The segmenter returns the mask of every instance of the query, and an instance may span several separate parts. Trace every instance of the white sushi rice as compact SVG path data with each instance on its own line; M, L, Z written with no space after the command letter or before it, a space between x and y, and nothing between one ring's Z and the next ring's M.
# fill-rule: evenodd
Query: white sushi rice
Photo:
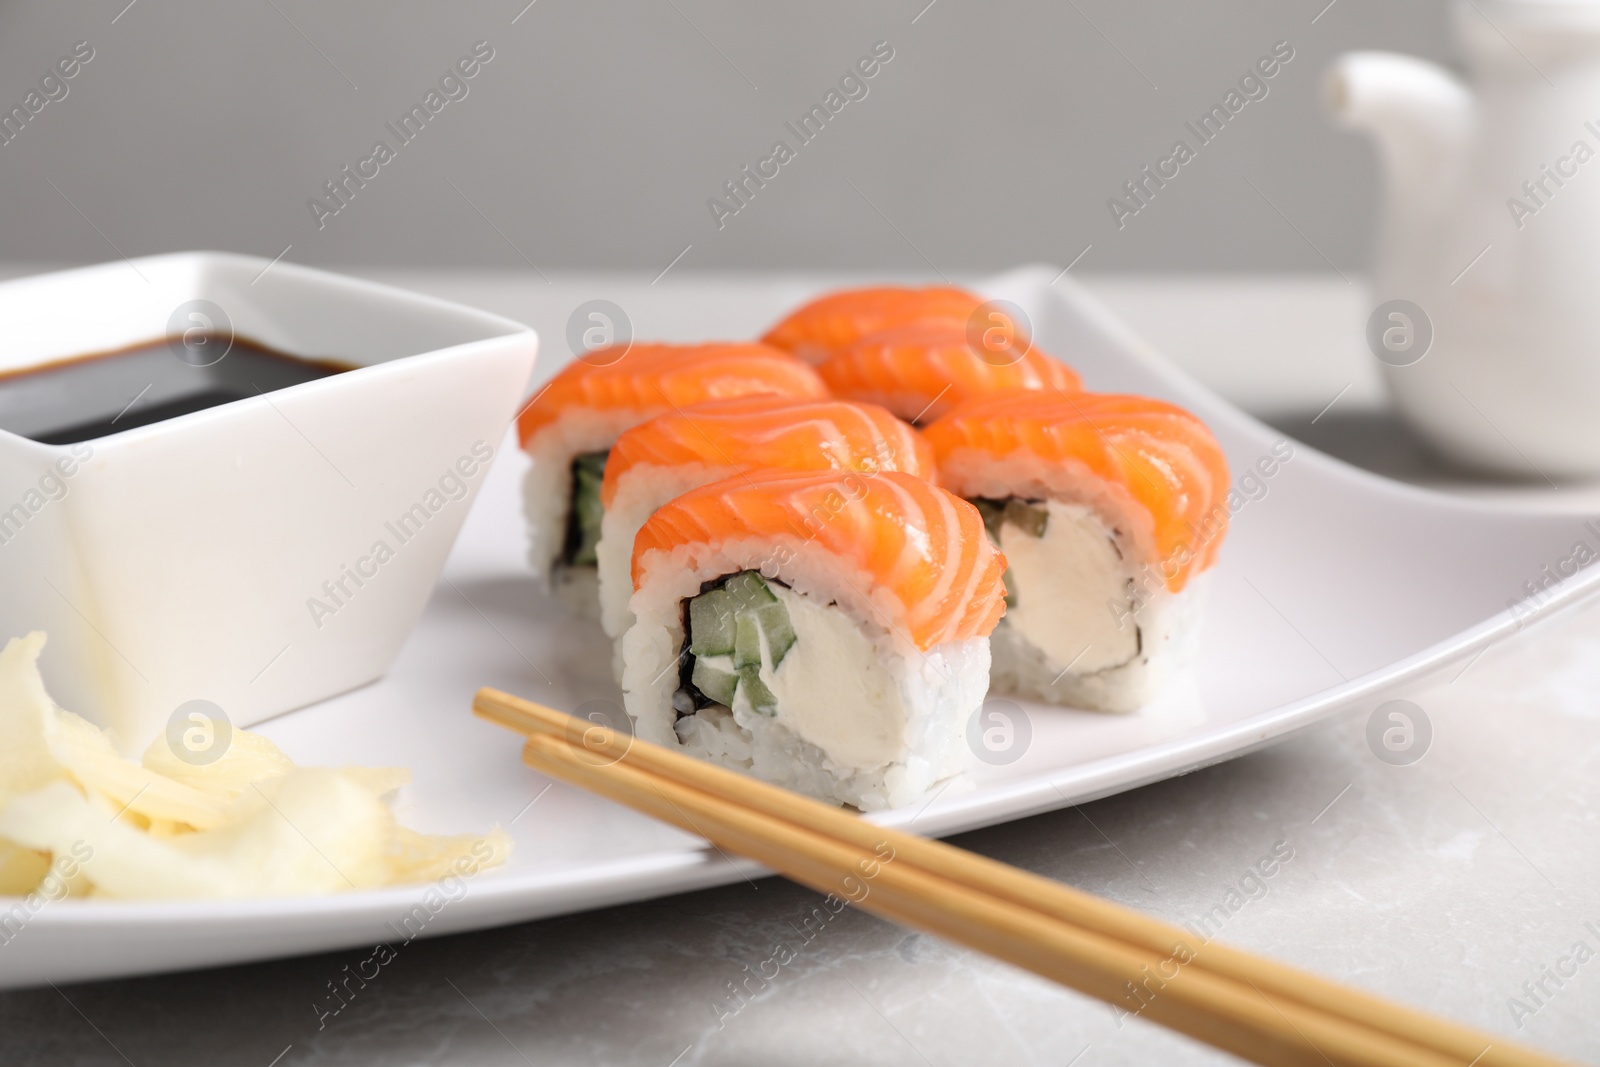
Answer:
M1049 515L1042 539L1007 521L1000 526L1001 549L1006 553L1016 600L992 635L992 689L1052 703L1110 712L1131 712L1154 698L1174 671L1190 660L1197 636L1204 582L1198 574L1176 595L1162 582L1151 517L1118 486L1105 482L1079 462L1049 463L1025 451L1001 458L976 450L958 450L947 458L940 472L945 486L963 497L1042 501Z
M619 435L639 421L641 414L630 409L605 411L581 408L566 411L558 422L546 426L523 446L532 461L523 482L523 503L529 534L528 558L533 574L575 614L592 621L599 619L598 578L592 566L566 567L558 563L564 546L573 487L572 462L580 454L609 450Z
M632 571L633 546L638 532L659 507L690 490L733 475L738 468L693 464L665 467L649 464L632 466L618 481L611 506L605 510L597 553L601 622L608 635L617 640L632 625L633 617L628 605L633 594Z
M890 594L833 555L797 538L786 541L733 540L718 546L685 545L649 560L642 585L629 604L637 619L623 637L623 697L640 739L681 749L698 757L825 800L870 811L910 804L969 765L966 725L987 694L990 641L982 637L944 643L922 652L904 635L882 625L902 613ZM736 708L715 705L681 717L673 705L685 643L683 601L700 593L702 583L749 568L788 587L774 586L796 622L796 643L769 679L779 702L775 715L764 715L735 700ZM842 662L860 656L872 663L846 667ZM809 657L800 647L813 641Z

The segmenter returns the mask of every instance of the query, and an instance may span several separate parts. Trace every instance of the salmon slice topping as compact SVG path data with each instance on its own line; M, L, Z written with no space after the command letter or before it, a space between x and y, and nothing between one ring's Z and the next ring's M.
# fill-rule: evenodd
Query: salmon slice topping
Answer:
M838 559L841 574L859 573L871 586L856 592L869 599L881 616L872 621L908 638L923 651L945 642L989 635L1004 612L1004 557L989 539L975 506L921 479L895 470L868 475L844 471L762 471L738 476L693 490L661 507L641 530L634 544L633 575L636 588L642 588L654 566L672 567L675 548L701 545L712 551L727 542L755 540L774 547L772 572L782 577L783 562L810 548L820 548Z
M765 343L782 348L811 363L818 363L871 335L887 330L915 324L942 321L963 327L983 302L982 298L956 287L935 286L926 288L876 287L839 291L822 296L799 308L773 327L763 339Z
M934 323L900 328L873 335L819 365L818 372L836 396L882 404L898 416L923 426L965 401L989 394L1017 391L1056 393L1081 391L1081 380L1073 370L1026 341L1009 340L974 344L968 328L947 323Z
M662 413L708 401L754 395L776 395L806 398L826 397L829 392L811 367L780 350L763 344L729 342L688 345L642 344L595 349L560 371L524 408L517 420L520 441L525 449L532 438L574 408L611 412L634 412L638 423Z
M624 475L637 467L674 467L689 464L744 471L769 468L793 470L834 469L864 473L895 470L932 480L936 476L932 450L916 431L881 406L836 400L799 399L777 396L752 396L702 404L661 415L622 434L609 453L600 499L610 509Z
M962 492L951 473L958 465L964 477L1003 482L1009 471L1028 469L1039 462L1071 467L1114 488L1115 493L1085 492L1082 504L1121 498L1148 515L1159 559L1154 561L1171 591L1181 590L1192 575L1213 565L1228 523L1229 470L1222 447L1201 420L1178 406L1148 397L1113 394L1016 393L976 399L963 404L927 427L923 434L933 446L947 484ZM1117 516L1107 516L1110 525L1117 526Z

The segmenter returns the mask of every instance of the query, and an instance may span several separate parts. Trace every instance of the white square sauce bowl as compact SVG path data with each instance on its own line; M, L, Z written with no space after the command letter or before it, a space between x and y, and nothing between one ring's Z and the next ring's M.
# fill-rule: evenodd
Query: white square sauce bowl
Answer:
M370 682L386 671L420 614L532 374L538 338L522 324L459 305L305 267L232 254L196 252L148 257L0 283L0 639L41 628L51 635L42 663L48 689L65 706L111 727L124 750L137 751L162 732L187 724L190 701L207 701L240 727Z

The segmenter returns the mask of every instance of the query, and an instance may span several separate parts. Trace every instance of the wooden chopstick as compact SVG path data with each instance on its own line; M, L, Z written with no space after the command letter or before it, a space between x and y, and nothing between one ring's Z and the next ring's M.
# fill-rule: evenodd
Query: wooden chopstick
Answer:
M884 863L877 852L847 846L784 822L759 815L631 766L628 760L600 767L586 761L563 739L535 735L528 742L524 755L534 767L656 816L762 862L815 889L848 897L861 895L842 880L865 864L876 876L856 883L868 889L856 906L970 946L1111 1003L1126 1004L1126 983L1143 981L1162 958L956 884L894 859ZM1245 987L1202 972L1181 975L1153 998L1144 1016L1258 1063L1280 1065L1368 1064L1397 1065L1465 1063L1380 1035L1365 1041L1362 1032L1290 1003L1274 1004ZM881 843L895 847L890 834Z
M1192 934L1071 888L937 842L877 826L844 811L487 688L473 702L477 714L530 736L523 755L535 768L662 819L871 912L949 938L1262 1064L1363 1065L1419 1064L1494 1065L1555 1064L1561 1061L1212 942L1196 945Z
M1192 933L1041 877L923 838L901 834L895 845L900 858L963 884L1138 946L1167 960L1177 944L1188 945L1197 957L1185 967L1198 966L1256 986L1272 999L1297 1001L1326 1012L1362 1019L1412 1043L1434 1048L1467 1064L1476 1060L1483 1067L1526 1061L1504 1059L1498 1038L1441 1023L1435 1018L1215 942L1195 946ZM625 755L638 766L701 790L733 796L753 808L867 848L884 838L884 829L832 807L657 746L606 735L566 714L486 689L474 704L479 714L519 732L567 736L594 750L596 761L612 761Z

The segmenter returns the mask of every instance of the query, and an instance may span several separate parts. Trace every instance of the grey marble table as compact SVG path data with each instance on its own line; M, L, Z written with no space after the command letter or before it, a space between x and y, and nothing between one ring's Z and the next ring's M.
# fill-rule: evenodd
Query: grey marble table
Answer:
M1412 695L1434 724L1427 754L1411 766L1388 766L1367 748L1364 711L1248 757L1102 801L961 836L954 843L1180 923L1204 919L1222 939L1580 1060L1600 1060L1600 645L1600 612L1581 608L1492 648L1454 677ZM775 877L761 881L492 931L416 943L334 1015L324 1016L329 986L365 955L349 952L193 973L0 994L0 1063L320 1065L501 1064L1017 1064L1078 1065L1231 1062L1229 1058L1000 963L851 910L807 926L820 897ZM1289 432L1379 471L1469 492L1528 496L1549 491L1477 483L1437 466L1386 416L1373 370L1359 349L1363 294L1337 279L1100 279L1089 284L1152 340L1212 386ZM406 275L393 280L516 315L558 339L571 308L596 295L624 304L641 335L747 334L816 279L627 278ZM729 990L783 942L795 956L765 988L737 998ZM1271 854L1281 858L1270 878L1255 873ZM747 300L718 300L732 286Z

